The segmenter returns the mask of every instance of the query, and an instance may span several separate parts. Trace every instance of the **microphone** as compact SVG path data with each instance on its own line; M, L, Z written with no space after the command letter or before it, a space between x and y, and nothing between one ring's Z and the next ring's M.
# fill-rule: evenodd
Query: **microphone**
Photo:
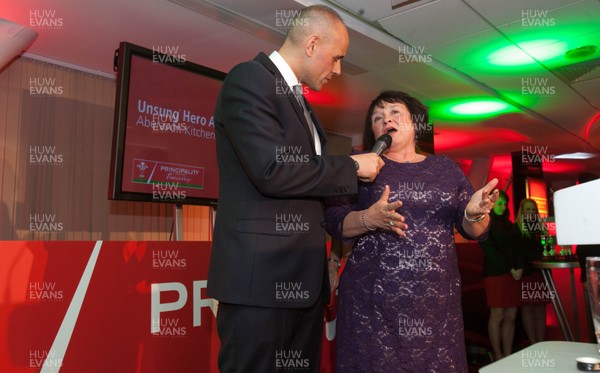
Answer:
M371 151L371 152L375 153L379 156L391 146L392 140L392 139L390 135L386 133L386 134L381 135L376 141Z

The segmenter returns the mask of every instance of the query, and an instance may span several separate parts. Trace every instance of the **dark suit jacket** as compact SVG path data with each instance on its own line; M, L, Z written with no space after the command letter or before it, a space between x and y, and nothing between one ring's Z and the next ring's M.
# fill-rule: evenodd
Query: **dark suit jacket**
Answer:
M317 156L307 123L301 107L276 67L266 55L261 53L253 60L237 65L228 74L221 89L214 114L220 179L219 197L208 278L208 295L226 303L283 308L308 307L316 301L326 280L326 243L322 197L353 193L357 192L357 177L353 161L347 156ZM326 135L314 114L312 118L322 141L322 154L326 154Z

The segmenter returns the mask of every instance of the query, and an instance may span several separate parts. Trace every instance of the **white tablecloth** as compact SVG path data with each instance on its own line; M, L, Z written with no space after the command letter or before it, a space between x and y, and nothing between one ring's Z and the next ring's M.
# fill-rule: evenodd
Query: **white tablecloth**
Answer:
M528 347L509 356L480 369L480 373L513 373L524 372L528 373L535 372L555 372L559 373L580 372L577 368L576 357L591 357L600 358L598 351L597 344L555 341L544 341Z

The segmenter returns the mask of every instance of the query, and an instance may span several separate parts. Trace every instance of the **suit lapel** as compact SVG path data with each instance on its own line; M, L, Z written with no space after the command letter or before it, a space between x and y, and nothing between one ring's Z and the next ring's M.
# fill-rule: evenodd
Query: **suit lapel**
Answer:
M290 89L290 94L287 95L289 100L305 130L311 144L312 153L316 155L314 140L303 110L295 96ZM283 77L275 65L266 54L260 52L254 59L264 65L274 76L275 80L284 81ZM310 104L305 99L304 102L308 109L322 144L322 153L325 154L325 148L326 138L320 123L313 114Z

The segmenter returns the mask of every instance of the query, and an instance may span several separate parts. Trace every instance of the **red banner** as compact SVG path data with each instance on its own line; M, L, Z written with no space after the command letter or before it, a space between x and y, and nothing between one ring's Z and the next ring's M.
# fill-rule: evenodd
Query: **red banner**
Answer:
M216 359L218 348L214 314L216 310L215 302L205 295L210 242L151 242L1 241L0 246L0 361L0 372L113 372L217 372Z

